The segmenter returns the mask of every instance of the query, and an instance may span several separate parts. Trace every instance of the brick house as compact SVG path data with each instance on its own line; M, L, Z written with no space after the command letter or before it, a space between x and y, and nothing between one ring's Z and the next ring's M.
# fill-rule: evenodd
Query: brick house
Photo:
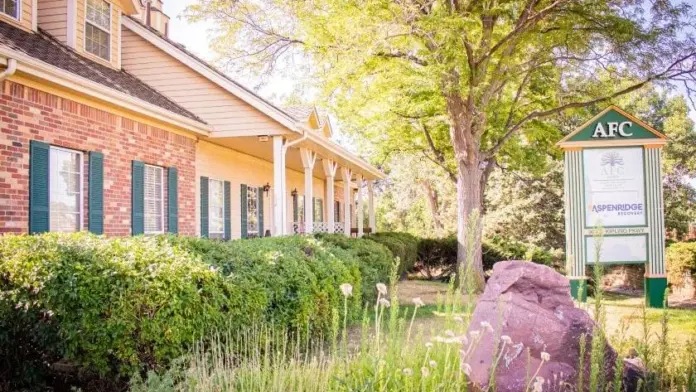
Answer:
M0 233L31 233L87 230L112 236L169 232L227 239L319 231L362 234L374 228L373 181L384 177L378 170L332 141L331 122L314 108L277 108L167 38L168 20L160 1L117 0L4 0L0 13L0 156ZM368 224L364 224L363 203L367 203Z

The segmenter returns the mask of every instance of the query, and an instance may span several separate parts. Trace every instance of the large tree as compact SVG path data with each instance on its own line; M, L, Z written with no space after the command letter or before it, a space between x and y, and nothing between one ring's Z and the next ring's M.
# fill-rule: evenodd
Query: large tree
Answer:
M470 212L481 207L491 170L501 163L513 170L517 165L544 162L543 153L554 143L559 132L544 122L547 117L572 109L607 101L650 84L670 80L691 83L695 69L695 49L690 8L663 0L644 2L632 0L310 0L202 0L188 10L190 18L216 21L214 47L227 65L264 75L288 70L287 62L301 67L348 128L363 133L386 149L405 149L418 138L429 158L448 170L457 187L459 259L465 262L465 230ZM481 282L480 235L472 268Z

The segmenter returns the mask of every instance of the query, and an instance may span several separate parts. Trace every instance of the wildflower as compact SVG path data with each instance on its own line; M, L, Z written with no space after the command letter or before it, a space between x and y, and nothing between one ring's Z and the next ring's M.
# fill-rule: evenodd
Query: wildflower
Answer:
M429 361L429 365L431 368L435 368L437 366L437 362L435 360L431 360Z
M433 339L435 342L439 342L440 343L445 342L446 339L443 337L439 335L438 335L433 338Z
M378 293L382 295L387 295L387 288L385 284L383 283L377 283L376 286Z
M379 300L379 304L383 306L388 308L390 307L390 303L389 300L385 299L386 298L382 298Z
M404 368L402 371L404 375L409 376L411 376L413 373L412 369L408 368Z
M507 335L502 335L500 340L506 344L512 344L512 339Z
M534 381L532 392L542 392L543 390L544 378L540 376L539 376L535 378L535 383Z
M413 303L416 307L420 307L425 305L425 304L420 297L417 297L412 299Z
M477 338L480 336L480 331L478 330L474 330L469 332L473 340Z
M550 361L550 354L546 352L541 352L541 357L542 361L546 361L546 362Z
M471 366L467 363L462 363L461 369L468 378L471 374L472 370Z
M482 321L481 323L481 327L485 330L486 330L492 333L493 331L493 329L490 323L486 321Z
M421 374L424 378L429 376L430 372L428 368L424 366L424 367L421 368Z
M456 336L453 331L449 330L446 330L445 333L448 337L454 337Z
M427 349L431 349L433 345L432 342L426 342L425 345Z
M209 270L212 272L217 272L218 270L218 268L216 266L212 265L209 268Z
M345 283L340 285L340 288L344 297L348 297L352 295L352 291L353 289L352 285L348 284L349 283Z
M469 343L469 341L465 334L463 335L458 338L460 344L461 343L463 345L468 345Z
M456 316L452 319L457 322L462 323L464 322L463 318L459 316Z

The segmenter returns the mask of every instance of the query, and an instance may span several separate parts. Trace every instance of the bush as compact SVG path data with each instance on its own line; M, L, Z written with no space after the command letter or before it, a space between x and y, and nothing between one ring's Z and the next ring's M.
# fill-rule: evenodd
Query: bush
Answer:
M9 379L37 381L52 363L65 358L78 367L90 369L104 375L130 374L143 367L155 368L182 354L188 345L228 319L239 325L261 311L240 289L182 250L168 245L158 245L153 238L136 237L117 239L107 239L84 233L70 235L50 234L38 236L0 236L0 330L0 356L11 362Z
M453 236L442 238L424 238L419 241L418 252L418 268L428 279L432 279L437 275L441 275L448 276L455 271L457 262L457 247L458 245L457 238Z
M394 257L398 257L400 259L400 263L398 272L399 276L403 276L408 272L412 270L417 260L418 252L418 245L419 239L411 234L396 232L381 232L364 237L387 247L392 253Z
M238 331L260 324L271 325L279 329L301 332L303 338L328 336L335 327L335 310L343 308L343 297L339 287L343 282L353 284L349 317L358 316L364 299L375 301L374 284L388 279L392 256L385 247L367 240L329 236L324 239L293 236L224 242L213 240L173 236L106 238L85 233L34 236L0 236L0 329L1 387L6 380L14 388L45 383L55 375L52 365L59 362L73 369L75 374L94 373L118 387L118 379L146 369L160 369L185 352L195 340L208 338L219 329Z
M666 264L668 277L668 281L672 284L678 287L684 285L684 278L685 274L696 274L696 242L676 242L669 245L666 249Z

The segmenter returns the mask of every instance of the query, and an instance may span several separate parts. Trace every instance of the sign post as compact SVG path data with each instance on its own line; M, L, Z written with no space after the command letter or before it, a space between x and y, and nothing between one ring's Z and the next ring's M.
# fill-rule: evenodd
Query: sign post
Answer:
M667 282L665 266L664 245L665 236L661 168L661 151L667 140L665 136L640 120L614 106L610 106L557 143L564 151L564 179L567 273L570 280L572 297L582 301L586 301L587 285L585 266L599 263L603 265L622 264L645 264L645 292L646 304L650 307L663 307ZM602 232L601 237L596 234L600 227Z

